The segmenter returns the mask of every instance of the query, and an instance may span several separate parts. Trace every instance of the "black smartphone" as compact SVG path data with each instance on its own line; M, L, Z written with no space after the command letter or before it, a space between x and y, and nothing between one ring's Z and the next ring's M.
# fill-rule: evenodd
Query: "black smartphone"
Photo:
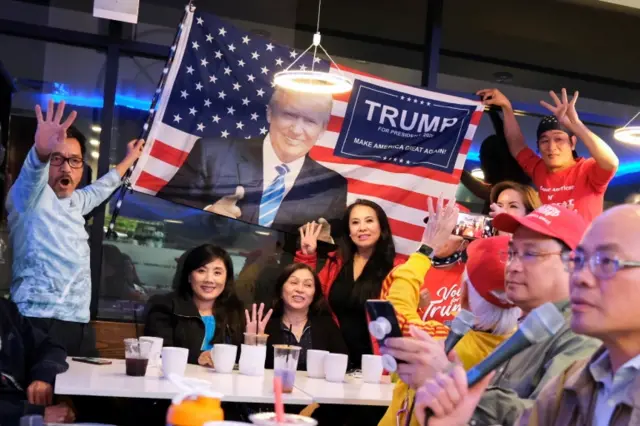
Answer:
M488 238L496 235L496 232L492 224L493 218L479 214L471 213L464 213L460 212L458 216L456 225L453 230L452 234L470 240L481 238ZM428 216L424 218L424 223L428 222L429 218Z
M74 361L91 364L94 365L108 365L112 364L112 361L103 359L87 357L73 357L72 360Z
M367 318L369 331L371 335L377 342L379 347L383 347L385 338L393 337L402 337L402 333L396 315L395 310L391 302L383 300L366 300L365 307ZM395 372L397 368L397 363L405 361L395 359L386 353L382 358L384 369L390 372Z

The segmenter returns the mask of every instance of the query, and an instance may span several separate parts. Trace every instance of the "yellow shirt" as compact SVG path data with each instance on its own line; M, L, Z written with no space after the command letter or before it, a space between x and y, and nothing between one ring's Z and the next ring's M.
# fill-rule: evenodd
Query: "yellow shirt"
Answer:
M425 255L418 253L413 253L405 263L394 268L383 281L380 298L391 302L394 308L402 334L409 337L409 327L413 326L422 329L435 338L446 338L449 328L438 321L429 320L424 322L418 313L420 290L427 273L431 267L431 260Z
M511 335L495 335L484 332L471 330L458 343L454 348L464 367L466 371L484 359L489 354L500 344ZM392 401L384 416L377 426L397 426L398 412L406 402L406 409L409 409L415 395L415 390L409 388L407 384L398 379L394 389ZM419 426L416 417L412 415L411 426ZM400 425L404 425L406 417L404 412L400 417Z

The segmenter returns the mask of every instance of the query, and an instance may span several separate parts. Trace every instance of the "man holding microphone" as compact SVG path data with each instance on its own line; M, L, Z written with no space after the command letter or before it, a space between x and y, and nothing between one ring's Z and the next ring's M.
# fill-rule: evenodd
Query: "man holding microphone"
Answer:
M575 212L560 206L545 205L524 217L517 217L507 214L500 214L494 220L494 225L497 229L514 234L504 258L506 262L505 279L505 296L522 310L525 317L532 311L548 302L552 302L565 318L565 322L553 337L529 347L513 357L499 368L491 382L491 387L475 402L479 409L471 411L472 425L512 425L523 411L531 406L547 383L560 374L575 361L589 357L601 343L597 340L576 334L570 329L569 276L563 258L576 248L587 227L586 222ZM440 373L435 375L439 384L444 376ZM438 424L455 425L456 423L443 422ZM423 414L416 408L416 415Z
M531 406L518 420L517 425L543 426L602 425L636 425L640 416L640 318L632 314L640 302L637 284L640 280L640 243L636 237L640 231L640 207L636 205L624 205L609 210L596 220L574 251L563 256L563 261L570 272L571 327L575 332L600 339L604 343L592 357L576 361L571 366L548 383ZM450 426L467 425L486 393L490 375L469 390L465 372L458 366L449 374L438 373L434 379L428 380L418 392L416 407L422 424L433 426L445 425ZM424 417L424 408L430 408L435 414L426 421Z

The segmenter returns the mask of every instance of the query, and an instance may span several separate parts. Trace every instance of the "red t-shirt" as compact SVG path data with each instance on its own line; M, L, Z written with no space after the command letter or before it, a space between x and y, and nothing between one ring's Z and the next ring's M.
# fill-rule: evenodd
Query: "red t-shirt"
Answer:
M443 323L453 320L461 308L461 279L465 266L463 262L458 262L454 266L447 268L439 268L431 267L427 273L423 284L420 290L429 289L431 300L430 305L420 311L423 321L434 320Z
M604 194L609 183L615 174L616 170L605 170L600 167L593 158L579 158L574 166L558 172L550 172L543 161L534 151L527 147L521 150L516 159L519 164L530 177L538 188L539 195L543 204L557 204L575 210L589 222L603 212Z

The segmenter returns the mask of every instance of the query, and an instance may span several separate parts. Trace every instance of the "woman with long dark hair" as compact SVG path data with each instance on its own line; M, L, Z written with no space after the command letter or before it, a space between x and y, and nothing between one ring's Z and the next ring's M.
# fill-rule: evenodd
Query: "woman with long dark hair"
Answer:
M396 259L395 248L387 215L379 205L369 200L359 199L347 208L342 219L342 231L338 241L338 250L329 254L327 261L322 270L318 273L324 294L335 320L339 326L348 349L350 368L360 368L362 355L372 353L372 347L366 321L364 306L367 299L379 299L383 280L395 265L402 262ZM301 228L301 249L297 252L295 261L307 264L315 271L317 262L317 239L322 227L315 223L308 223Z
M144 335L162 337L164 346L177 346L189 349L189 363L213 366L209 350L217 343L242 344L244 331L262 333L271 315L271 310L263 317L264 306L262 303L257 311L254 303L251 317L235 293L233 266L231 258L225 250L212 244L205 244L190 250L176 273L179 277L175 291L168 294L155 296L148 301Z
M273 307L273 314L265 329L265 333L269 335L266 366L271 369L273 365L273 351L271 347L278 344L291 344L302 347L297 369L302 370L306 369L306 351L310 349L324 350L334 353L347 353L347 348L341 336L338 328L332 319L323 296L320 281L317 275L308 265L301 263L294 263L285 267L276 282Z

